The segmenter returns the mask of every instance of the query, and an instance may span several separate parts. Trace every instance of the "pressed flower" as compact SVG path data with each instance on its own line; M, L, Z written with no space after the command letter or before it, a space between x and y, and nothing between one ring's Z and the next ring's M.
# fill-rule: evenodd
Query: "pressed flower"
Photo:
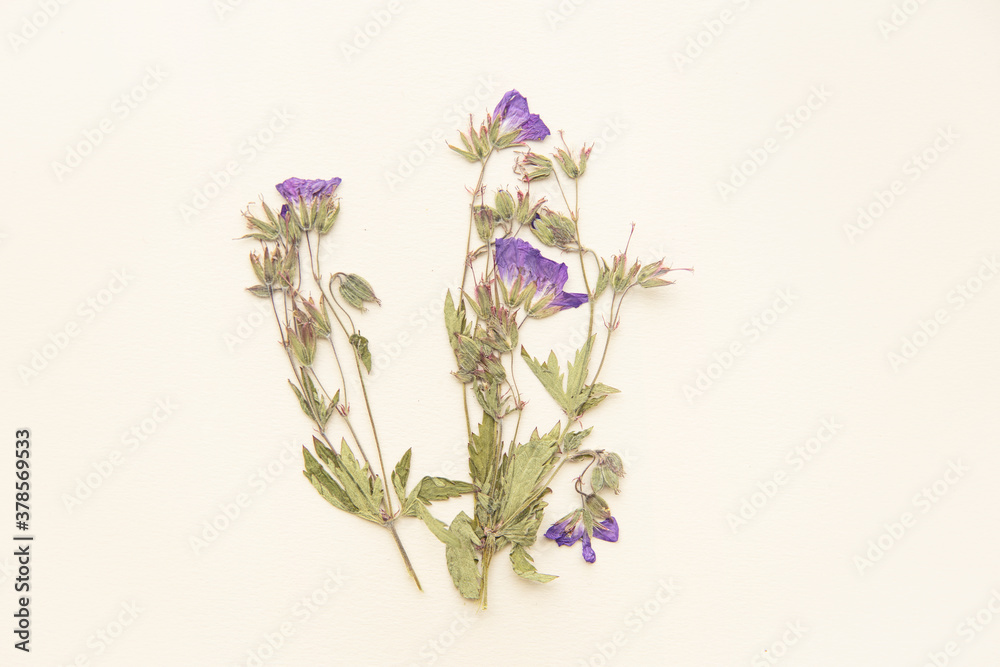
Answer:
M564 292L563 288L568 278L567 265L543 257L540 251L521 239L511 238L495 241L495 257L497 274L509 294L522 293L525 288L534 288L534 296L549 299L542 304L546 314L569 308L575 308L587 302L587 294Z
M576 510L551 526L545 533L545 537L553 540L560 546L570 546L582 540L582 553L585 561L589 563L595 562L596 556L592 546L591 538L587 533L583 523L583 510ZM609 542L617 542L619 535L619 527L613 516L593 525L593 537Z
M276 189L290 204L297 205L302 199L307 205L317 198L331 197L341 182L342 178L336 177L329 180L317 179L311 180L292 177L276 185Z
M496 107L493 114L495 120L500 121L500 134L504 135L518 131L513 143L518 143L526 141L541 140L550 135L550 130L540 118L538 114L530 114L527 99L516 90L509 90L502 98Z

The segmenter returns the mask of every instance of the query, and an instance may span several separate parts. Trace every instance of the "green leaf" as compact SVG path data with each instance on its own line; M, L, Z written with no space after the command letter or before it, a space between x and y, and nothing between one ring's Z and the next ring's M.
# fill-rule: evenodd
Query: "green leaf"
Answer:
M416 507L417 514L425 523L429 529L445 546L447 567L456 587L466 599L478 599L481 583L476 556L476 547L480 542L472 526L471 520L463 511L456 516L449 528L442 522L432 516L424 506L418 503Z
M524 547L520 545L515 545L511 551L510 558L513 570L520 577L525 579L542 583L546 583L558 577L557 576L539 573L533 563L533 559Z
M525 362L555 401L568 412L575 406L575 401L571 401L563 388L564 382L555 353L551 351L546 362L539 362L528 354L526 350L522 345L521 355Z
M585 399L576 414L580 415L594 407L600 403L609 395L616 393L620 393L620 390L602 383L596 383L589 386L582 392L581 399Z
M490 480L488 478L497 455L495 438L496 422L488 413L484 413L482 422L479 426L478 434L473 433L469 446L469 464L470 476L474 483L484 489Z
M409 474L412 449L408 449L397 464L391 476L393 485L398 498L402 501L407 497L405 491Z
M501 488L503 492L499 518L505 523L513 519L520 519L519 515L527 509L528 513L533 513L531 499L538 495L544 477L554 464L558 452L556 440L557 436L552 432L539 438L536 431L528 443L520 445L512 445L503 463Z
M367 466L361 467L353 455L345 440L341 440L341 449L339 453L313 438L317 453L330 468L333 474L341 484L345 493L357 510L359 516L375 523L383 524L379 510L383 495L383 489L380 481L377 485Z
M264 298L269 298L271 294L270 288L264 285L257 285L245 289L252 294L257 297Z
M293 390L299 402L301 408L306 415L312 419L317 419L311 408L299 388L289 380L289 384Z
M341 487L335 482L321 465L310 453L307 448L303 447L303 454L305 469L303 473L324 499L339 509L357 515L358 510Z
M580 446L585 438L590 434L594 427L589 427L583 431L568 432L564 438L562 448L564 452L572 452L577 450Z
M461 595L467 599L479 599L481 586L481 579L476 558L477 553L476 548L480 542L475 534L471 520L464 512L460 512L453 521L449 531L456 539L456 544L446 546L446 561L453 580Z
M597 335L592 335L582 348L576 352L575 358L574 362L568 363L567 384L566 392L567 396L574 397L579 396L583 388L584 383L588 374L589 363L592 347Z
M416 516L416 506L420 504L428 505L433 502L460 496L475 491L476 487L469 483L437 477L424 477L413 489L406 498L402 514L409 516Z
M372 363L372 357L368 346L369 344L368 340L358 332L350 336L349 340L368 373L371 373Z

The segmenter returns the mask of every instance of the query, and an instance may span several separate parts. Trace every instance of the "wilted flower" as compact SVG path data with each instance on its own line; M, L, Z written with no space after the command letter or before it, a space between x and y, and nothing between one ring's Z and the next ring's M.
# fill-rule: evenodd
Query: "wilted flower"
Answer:
M570 546L581 540L584 560L591 564L596 561L596 555L591 544L591 538L587 533L583 520L583 510L576 510L551 526L545 533L545 537L554 540L560 546ZM609 542L617 542L619 535L619 528L616 520L611 516L593 526L593 537Z
M507 239L497 239L495 257L497 274L508 295L520 294L526 288L533 288L534 295L543 297L537 304L540 308L536 315L547 315L568 308L575 308L587 302L587 294L564 292L563 288L568 278L567 265L550 260L542 256L540 251L521 239L511 238ZM515 295L512 301L518 301Z
M342 181L338 176L329 180L318 179L310 180L292 177L276 185L276 189L290 204L297 205L301 199L308 205L316 198L327 198L332 196Z
M509 90L502 98L493 112L494 121L500 123L500 130L501 140L504 136L518 132L505 145L527 141L541 140L550 135L550 130L540 118L538 114L530 114L527 100L516 90Z

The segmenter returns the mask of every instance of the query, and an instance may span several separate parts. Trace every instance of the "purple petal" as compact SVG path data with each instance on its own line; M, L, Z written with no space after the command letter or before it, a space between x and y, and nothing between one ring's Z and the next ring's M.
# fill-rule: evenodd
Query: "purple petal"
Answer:
M502 119L504 127L507 131L511 131L516 128L520 128L522 124L530 119L530 115L527 101L515 88L504 94L494 111L494 116Z
M295 204L301 199L310 204L315 197L330 197L343 180L337 177L329 180L319 179L308 180L292 177L275 186L276 190L290 203Z
M549 539L556 540L563 536L570 521L568 517L566 520L553 524L546 532L544 536Z
M559 292L549 305L553 307L557 307L561 309L575 308L587 302L587 295L583 293L579 293Z
M589 563L595 562L596 558L596 554L591 545L590 538L585 535L584 538L582 551L584 560Z
M518 138L518 142L542 140L551 134L550 130L540 118L539 114L531 114L525 122L521 123L521 132Z
M499 118L501 122L502 133L505 133L520 129L517 141L541 140L550 135L549 129L537 114L530 114L527 100L515 88L504 94L494 111L494 117Z
M609 542L617 542L619 537L619 527L615 518L611 517L594 526L593 533L593 537Z

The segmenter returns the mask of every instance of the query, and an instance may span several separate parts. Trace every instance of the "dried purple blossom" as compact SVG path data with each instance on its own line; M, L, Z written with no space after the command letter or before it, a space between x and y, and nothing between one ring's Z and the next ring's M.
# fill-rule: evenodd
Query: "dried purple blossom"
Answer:
M521 287L533 285L538 296L551 295L551 300L545 308L559 310L577 307L587 302L587 294L564 292L563 288L568 278L567 265L543 257L540 251L521 239L496 239L495 246L495 255L497 276L509 286L514 285Z
M296 204L303 199L308 205L316 198L331 197L341 182L342 178L336 177L329 180L318 179L310 180L292 177L276 185L278 192L291 204Z
M595 562L596 556L591 543L591 538L587 533L583 523L583 510L577 510L551 526L546 532L545 537L554 540L560 546L570 546L582 540L582 553L585 561L589 563ZM593 525L593 537L609 542L617 542L619 535L619 527L614 517L610 517Z
M550 130L540 118L538 114L530 114L527 100L515 88L505 93L493 112L493 117L501 122L501 135L520 130L515 142L541 140L550 135Z

